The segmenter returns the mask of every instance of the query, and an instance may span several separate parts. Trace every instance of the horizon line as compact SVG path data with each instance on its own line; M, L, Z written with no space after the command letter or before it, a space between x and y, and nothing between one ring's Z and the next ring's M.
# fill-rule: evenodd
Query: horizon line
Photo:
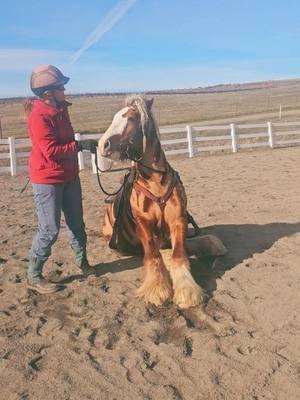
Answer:
M87 95L96 96L107 96L133 94L133 93L142 94L140 93L149 94L161 94L173 92L177 92L177 94L185 94L189 93L198 92L203 94L207 94L225 91L229 92L231 90L224 90L218 89L214 91L213 88L223 87L254 85L254 84L259 85L274 83L279 82L283 82L300 81L300 77L298 78L278 79L274 79L258 81L252 81L229 83L220 83L212 85L187 88L160 89L134 90L120 90L89 92L91 91L69 93L65 96L89 96ZM37 96L31 95L18 95L16 96L10 96L0 97L0 100L14 100L30 98L34 98ZM254 90L259 88L241 88L238 90Z

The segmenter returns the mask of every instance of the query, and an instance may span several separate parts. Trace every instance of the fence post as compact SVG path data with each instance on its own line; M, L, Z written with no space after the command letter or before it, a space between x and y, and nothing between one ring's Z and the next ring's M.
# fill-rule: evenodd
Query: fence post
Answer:
M95 175L97 172L97 167L95 161L95 154L91 153L91 161L92 167L92 171Z
M192 131L192 127L189 125L186 126L187 131L187 135L188 145L189 156L190 158L194 156L193 143Z
M15 143L15 139L14 137L10 137L8 138L9 144L10 158L10 162L11 176L16 176L16 158Z
M281 120L282 114L282 106L280 103L279 112L279 120Z
M232 145L232 149L235 154L238 150L237 141L236 131L236 128L234 123L231 123L230 126L231 133Z
M272 123L271 122L267 122L268 131L269 139L269 144L271 148L274 148L275 144L275 139L273 133L272 127Z
M83 152L81 151L79 152L78 153L78 158L79 170L83 170L84 168L84 161ZM80 133L75 133L75 139L76 141L80 141L81 140L81 136Z

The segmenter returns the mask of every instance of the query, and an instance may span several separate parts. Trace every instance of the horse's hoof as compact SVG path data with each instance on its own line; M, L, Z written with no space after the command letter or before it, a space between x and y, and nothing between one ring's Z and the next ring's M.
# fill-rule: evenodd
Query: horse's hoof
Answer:
M197 306L203 303L203 302L205 295L203 291L196 283L192 283L188 282L185 286L181 286L175 289L174 297L173 298L173 302L181 309L187 309L191 307Z
M137 289L135 293L137 297L142 299L147 303L153 304L157 306L161 305L164 303L172 300L173 291L172 288L156 286L152 285L153 286L147 287L142 286L138 289Z
M191 307L196 306L202 303L204 299L205 295L204 291L200 288L193 278L190 271L188 267L183 265L182 267L172 268L170 271L171 278L173 283L174 292L173 301L179 308L185 309Z

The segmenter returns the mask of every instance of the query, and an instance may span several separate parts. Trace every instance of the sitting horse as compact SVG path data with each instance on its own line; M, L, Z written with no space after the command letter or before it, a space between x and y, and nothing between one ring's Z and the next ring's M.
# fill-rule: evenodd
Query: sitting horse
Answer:
M200 304L203 299L204 293L192 277L190 270L190 264L186 252L187 242L186 238L188 222L187 199L184 187L177 172L170 165L167 161L160 142L158 129L151 110L153 100L147 100L140 96L132 96L126 99L126 107L116 113L111 124L99 141L98 150L101 156L116 160L132 159L133 165L130 173L126 176L122 194L117 195L112 203L108 205L105 216L105 221L103 229L103 237L109 243L111 247L128 254L136 254L140 249L144 256L144 265L145 277L142 285L137 291L137 296L149 303L159 305L166 301L172 300L179 308L187 308ZM223 255L226 251L222 242L208 234L202 242L205 248L209 248L209 255ZM167 266L160 252L160 248L167 245L171 246L171 256Z

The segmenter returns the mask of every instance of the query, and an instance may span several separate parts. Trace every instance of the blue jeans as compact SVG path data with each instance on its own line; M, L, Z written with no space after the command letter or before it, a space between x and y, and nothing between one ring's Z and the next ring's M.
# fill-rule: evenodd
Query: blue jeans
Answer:
M70 182L50 184L32 184L36 209L38 220L38 230L33 240L30 252L31 257L40 259L46 261L51 253L51 248L57 239L60 230L61 212L63 211L68 232L69 239L72 247L75 251L80 251L85 252L86 248L86 241L87 241L83 216L81 188L79 177Z

